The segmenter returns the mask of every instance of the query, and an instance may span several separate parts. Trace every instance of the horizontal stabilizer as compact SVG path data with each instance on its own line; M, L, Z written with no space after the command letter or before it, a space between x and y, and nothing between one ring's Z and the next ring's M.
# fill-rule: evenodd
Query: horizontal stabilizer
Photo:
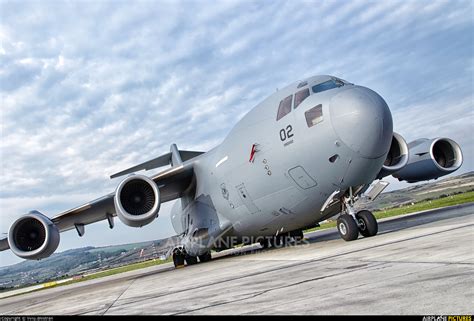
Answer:
M140 164L129 168L114 174L109 177L114 178L142 170L149 170L165 166L172 164L172 152L170 152L153 159ZM197 156L203 154L203 152L189 151L185 151L181 150L179 153L183 162L184 162Z

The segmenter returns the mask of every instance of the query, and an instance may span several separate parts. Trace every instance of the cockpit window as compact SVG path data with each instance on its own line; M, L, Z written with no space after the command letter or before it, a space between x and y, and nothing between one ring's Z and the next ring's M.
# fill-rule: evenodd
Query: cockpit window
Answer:
M297 92L296 91L294 102L294 109L296 109L300 103L306 99L310 94L309 90L310 89L306 88Z
M302 81L304 82L300 82L297 87L298 88L304 87L304 86L308 85L308 82L306 81Z
M291 112L291 107L292 99L293 95L290 95L282 100L279 105L277 117L277 121L286 115L290 112Z
M323 106L320 104L310 109L305 112L305 116L308 128L309 127L311 127L319 123L323 120L322 107Z
M318 84L312 87L312 89L313 93L317 93L331 89L336 88L343 86L344 86L344 83L341 81L337 79L331 79L331 80Z

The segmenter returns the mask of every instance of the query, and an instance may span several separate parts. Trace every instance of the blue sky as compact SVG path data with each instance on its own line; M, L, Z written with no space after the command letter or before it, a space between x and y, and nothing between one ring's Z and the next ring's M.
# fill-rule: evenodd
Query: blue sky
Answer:
M170 143L176 143L180 148L206 151L220 143L235 123L254 106L278 88L302 78L316 74L330 74L373 89L383 96L392 110L395 131L403 135L408 142L421 137L450 137L462 145L465 161L459 173L473 170L473 33L473 5L471 1L126 1L1 1L0 5L0 137L0 158L2 183L0 187L0 232L6 232L13 220L29 210L36 209L50 216L113 191L119 181L107 178L110 174L168 151ZM128 228L117 220L115 230L109 230L105 221L87 227L83 239L74 232L62 233L59 251L80 246L117 244L162 238L173 234L168 214L171 204L163 204L159 219L141 229ZM9 251L0 253L0 266L19 261Z

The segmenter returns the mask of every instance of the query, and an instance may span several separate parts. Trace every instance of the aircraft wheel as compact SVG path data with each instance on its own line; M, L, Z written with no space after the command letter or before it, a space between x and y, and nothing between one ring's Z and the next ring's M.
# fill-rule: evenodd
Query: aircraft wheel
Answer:
M303 236L294 236L293 238L296 244L298 244L302 242L303 240Z
M211 253L212 252L208 252L204 254L199 256L199 260L201 263L211 261L212 258Z
M345 241L349 241L356 240L358 237L359 232L358 227L355 221L351 216L347 214L342 214L337 220L337 227L340 235Z
M378 224L374 216L370 211L366 210L362 210L357 213L356 216L358 223L359 233L365 237L370 237L376 235L378 231Z
M185 261L185 257L182 253L178 252L174 252L173 255L173 261L175 268L177 268L184 267Z
M295 242L295 243L299 244L298 243L302 242L303 238L304 238L303 231L301 230L296 230L298 231L293 231L291 234L291 235Z
M187 264L188 265L193 265L198 263L197 257L195 256L187 255L185 256L185 260Z
M262 238L264 239L259 240L260 246L261 244L262 249L266 249L270 247L271 243L267 237Z
M270 240L272 240L271 245L276 248L279 248L283 246L284 244L284 238L280 235L276 236L275 236Z

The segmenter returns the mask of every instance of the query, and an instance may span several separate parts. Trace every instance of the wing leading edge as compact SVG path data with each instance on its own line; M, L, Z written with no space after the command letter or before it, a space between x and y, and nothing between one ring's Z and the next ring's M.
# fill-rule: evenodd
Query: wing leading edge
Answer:
M117 215L115 210L114 201L115 191L102 197L77 207L58 214L52 217L51 220L58 228L60 232L66 231L104 220L110 220ZM204 153L200 152L193 152L179 151L182 157L187 162L169 168L150 177L156 183L159 188L161 202L167 202L181 197L183 192L189 187L193 180L194 174L194 160L190 159ZM4 238L0 240L0 252L9 249L8 239ZM155 164L163 164L163 159L171 159L173 153L168 153L157 158ZM133 167L122 172L132 173L131 169L138 168L142 165L154 161L153 160ZM109 222L111 229L114 225ZM146 169L145 167L141 167L140 169ZM167 165L168 163L160 166ZM117 175L120 176L125 174Z

